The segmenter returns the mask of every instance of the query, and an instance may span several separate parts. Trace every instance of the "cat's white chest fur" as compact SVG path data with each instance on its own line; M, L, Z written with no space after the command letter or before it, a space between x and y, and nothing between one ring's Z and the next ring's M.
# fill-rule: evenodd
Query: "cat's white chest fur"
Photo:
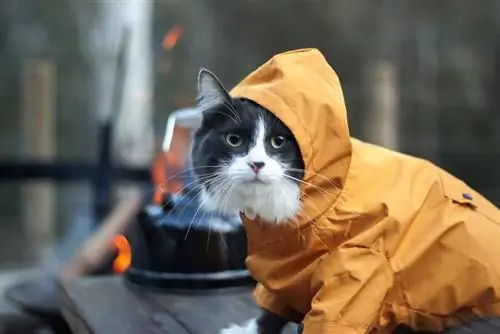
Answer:
M258 327L256 319L252 319L241 325L233 324L228 327L223 329L219 331L219 334L258 334Z

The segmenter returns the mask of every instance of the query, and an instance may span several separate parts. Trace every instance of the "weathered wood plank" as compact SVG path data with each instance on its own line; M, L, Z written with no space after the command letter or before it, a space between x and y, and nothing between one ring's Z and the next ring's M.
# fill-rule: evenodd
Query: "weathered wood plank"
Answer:
M0 334L30 333L34 333L39 330L46 328L46 325L36 317L21 310L4 298L4 290L9 287L19 278L28 275L32 272L28 270L2 270L0 273Z
M173 318L156 302L148 300L148 296L136 293L126 287L119 277L88 277L86 278L77 278L65 280L62 284L62 308L63 314L75 334L101 334L118 333L122 334L157 333L164 333L186 334L190 333Z
M221 328L225 327L232 323L242 323L249 319L258 315L259 311L252 298L252 288L227 289L214 291L207 293L197 292L160 293L156 291L148 290L127 284L119 277L103 277L99 278L76 278L68 280L62 284L63 296L62 302L63 314L73 331L77 334L99 334L116 333L125 334L140 333L217 334ZM283 334L290 334L295 333L296 325L289 325Z
M74 278L62 283L63 297L62 306L64 316L75 334L106 334L111 333L130 334L155 333L196 334L218 334L219 330L232 323L242 323L258 314L259 310L252 300L252 288L226 289L209 292L161 293L126 284L120 277L107 277L96 278ZM492 320L489 327L484 327L485 324L480 322L470 325L474 333L497 333L493 327L500 326L500 322ZM399 334L413 334L418 333L427 334L427 332L415 332L407 328L400 327L393 332ZM469 327L454 328L442 333L465 333ZM296 333L296 325L289 324L282 334L291 334Z
M34 333L38 330L42 329L47 327L43 323L33 316L26 313L16 308L12 305L3 299L0 299L0 334L30 333Z
M210 293L162 294L157 293L151 294L149 298L155 300L160 304L193 334L217 334L221 328L225 327L232 323L236 323L241 324L258 315L260 311L253 299L252 295L253 287L247 287L249 288L227 289ZM283 332L283 334L296 333L296 326L290 324Z

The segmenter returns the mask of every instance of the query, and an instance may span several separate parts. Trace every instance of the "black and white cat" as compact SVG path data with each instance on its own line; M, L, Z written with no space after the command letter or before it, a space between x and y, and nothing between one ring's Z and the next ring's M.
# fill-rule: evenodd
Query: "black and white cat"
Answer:
M194 134L191 156L194 171L202 188L201 193L201 205L208 209L227 213L242 212L252 219L256 216L269 223L278 224L295 217L301 207L301 199L299 186L304 173L304 163L297 143L291 132L276 116L261 106L249 100L231 98L215 75L202 68L198 77L199 108L203 114L203 120L201 126ZM264 334L279 333L288 321L265 311L258 319L252 319L242 326L234 325L221 331L221 334L241 333Z
M250 219L257 215L266 222L280 223L295 216L301 206L299 183L303 176L304 165L298 145L289 129L274 115L254 102L242 99L232 99L217 78L209 71L201 69L198 79L199 101L198 108L204 113L201 127L195 132L191 155L194 171L202 185L201 196L202 205L206 208L230 213L243 211Z

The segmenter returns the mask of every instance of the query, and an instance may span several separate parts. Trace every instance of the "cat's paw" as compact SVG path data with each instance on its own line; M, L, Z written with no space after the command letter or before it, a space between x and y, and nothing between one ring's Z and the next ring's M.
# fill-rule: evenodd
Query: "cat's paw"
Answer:
M219 331L219 334L258 334L258 327L257 323L255 319L251 319L244 324L242 325L233 324Z

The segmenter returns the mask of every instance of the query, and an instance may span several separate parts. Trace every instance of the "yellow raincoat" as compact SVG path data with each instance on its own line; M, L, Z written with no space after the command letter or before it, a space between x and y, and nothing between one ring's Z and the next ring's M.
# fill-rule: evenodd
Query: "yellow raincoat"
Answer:
M242 216L248 237L248 269L259 283L255 292L256 300L262 307L296 322L302 322L305 334L342 333L391 333L397 324L405 324L416 330L438 331L474 318L500 315L500 211L486 199L463 182L428 161L399 153L352 138L349 134L345 104L339 78L317 49L303 49L278 54L248 76L230 92L232 96L248 98L270 110L290 128L297 140L306 165L306 172L301 189L304 196L303 209L296 220L277 227Z

